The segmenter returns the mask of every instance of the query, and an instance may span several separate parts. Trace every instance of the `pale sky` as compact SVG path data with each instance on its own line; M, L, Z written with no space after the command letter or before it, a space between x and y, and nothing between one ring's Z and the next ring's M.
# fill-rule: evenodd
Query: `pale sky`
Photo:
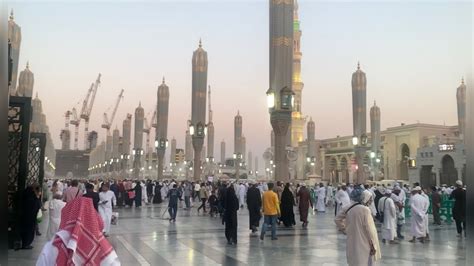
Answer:
M264 95L268 87L268 1L221 1L93 2L46 2L10 2L15 14L15 21L23 28L19 71L23 70L28 59L35 76L34 93L38 92L56 148L60 147L59 133L64 125L64 112L74 107L78 109L91 83L102 73L102 84L98 91L89 129L98 131L101 140L106 132L100 127L104 111L110 112L120 90L125 89L124 98L119 107L113 128L118 124L120 131L127 112L132 114L140 101L150 119L156 100L156 91L164 75L170 90L170 102L168 136L177 138L177 148L183 148L186 124L191 108L191 58L200 37L209 59L208 81L212 88L215 134L215 157L220 158L220 140L225 139L227 143L227 157L233 152L233 118L239 109L243 119L243 132L247 139L247 150L259 156L260 168L263 164L262 153L270 144L270 123ZM321 139L352 134L351 76L360 60L361 68L367 75L367 101L369 109L375 99L382 112L382 129L404 123L425 123L457 125L455 93L462 77L467 75L472 63L472 7L470 2L365 2L361 1L345 2L302 1L299 5L302 34L301 47L302 52L303 108L304 115L312 116L316 124L316 138ZM79 146L83 145L81 124Z

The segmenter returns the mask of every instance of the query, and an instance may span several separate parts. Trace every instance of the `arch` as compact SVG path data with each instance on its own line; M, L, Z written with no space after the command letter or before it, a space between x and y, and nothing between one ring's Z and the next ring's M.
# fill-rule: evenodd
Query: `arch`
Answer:
M397 178L404 180L408 180L408 160L410 157L410 150L409 146L405 143L404 143L400 145L399 172L399 177Z
M345 183L349 183L349 177L348 164L348 160L346 156L343 156L340 161L341 169L341 179L340 181Z
M458 178L458 173L455 167L455 164L453 158L449 155L447 154L442 157L441 162L441 169L440 180L441 184L446 184L449 186L454 185L456 181Z
M329 169L329 180L331 184L333 180L338 180L338 162L336 157L333 157L329 158L328 171Z

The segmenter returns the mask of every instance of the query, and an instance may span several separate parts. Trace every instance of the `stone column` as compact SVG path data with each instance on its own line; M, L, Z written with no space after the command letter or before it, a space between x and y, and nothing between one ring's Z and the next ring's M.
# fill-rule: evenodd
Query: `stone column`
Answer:
M274 111L271 115L271 123L275 133L275 153L274 157L275 163L275 179L278 181L283 181L288 180L289 171L288 168L288 160L286 150L287 138L287 132L290 124L291 118L291 113L283 111Z

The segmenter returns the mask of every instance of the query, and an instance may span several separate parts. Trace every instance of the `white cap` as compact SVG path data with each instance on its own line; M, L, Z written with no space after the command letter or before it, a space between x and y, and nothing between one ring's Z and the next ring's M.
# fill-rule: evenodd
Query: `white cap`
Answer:
M419 186L418 186L414 188L413 187L412 191L421 191L421 187Z
M463 182L461 180L457 180L456 183L456 185L461 186L463 185Z
M385 192L385 194L391 194L392 192L392 190L390 189L386 189Z

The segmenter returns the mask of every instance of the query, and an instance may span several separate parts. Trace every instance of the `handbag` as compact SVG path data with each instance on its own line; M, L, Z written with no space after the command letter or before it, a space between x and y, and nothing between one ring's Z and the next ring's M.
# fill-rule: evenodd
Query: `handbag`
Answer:
M41 223L43 215L42 211L40 208L37 214L36 220L38 224Z

